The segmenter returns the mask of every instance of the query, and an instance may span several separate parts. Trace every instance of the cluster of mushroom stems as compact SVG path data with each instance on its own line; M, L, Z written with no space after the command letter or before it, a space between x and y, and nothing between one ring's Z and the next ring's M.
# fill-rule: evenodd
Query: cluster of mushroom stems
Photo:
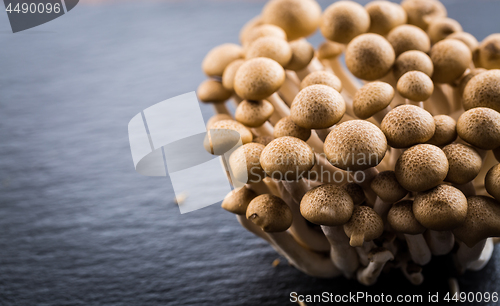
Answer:
M459 273L483 268L491 258L496 237L500 236L500 64L500 34L491 34L480 43L456 21L447 17L446 8L437 0L405 0L400 4L384 1L373 1L364 6L351 1L336 1L323 11L314 0L271 0L264 7L261 14L247 23L240 32L240 44L223 44L212 49L203 60L202 69L209 78L198 87L198 97L202 102L213 104L216 114L207 122L207 150L214 154L214 140L209 131L229 129L239 133L243 145L232 153L226 166L233 179L242 180L246 185L229 193L222 203L223 208L235 214L242 226L267 242L299 270L314 277L331 278L342 275L366 285L374 285L383 270L399 269L413 285L423 282L422 270L434 256L451 256ZM320 29L325 40L316 50L305 38ZM235 113L230 112L226 103L234 103Z

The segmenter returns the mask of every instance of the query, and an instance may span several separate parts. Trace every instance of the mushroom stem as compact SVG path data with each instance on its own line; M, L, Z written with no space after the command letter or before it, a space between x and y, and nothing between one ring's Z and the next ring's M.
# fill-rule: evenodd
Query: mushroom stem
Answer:
M251 131L257 136L273 136L273 127L269 121L266 121L264 124L259 127L253 128L251 128Z
M377 196L376 200L375 201L373 209L377 212L384 222L387 218L387 215L393 203L384 201L379 197Z
M315 57L314 57L308 65L307 67L301 70L296 72L296 73L298 77L301 81L311 73L316 71L320 71L324 70L324 67L319 60Z
M287 104L281 99L279 95L275 92L270 96L265 99L270 102L273 106L274 107L274 111L282 118L290 115L290 110Z
M226 103L211 103L214 109L214 112L217 114L226 114L231 115L231 114L225 104Z
M479 259L473 262L469 265L468 269L474 271L478 271L485 267L486 265L489 261L490 260L494 250L494 243L492 238L488 238L479 258Z
M453 184L453 186L460 190L466 197L475 196L476 194L476 190L474 186L473 181L467 183L466 184L460 185Z
M285 81L281 88L279 89L279 93L283 98L286 104L290 107L296 95L298 94L299 90L299 86L300 82L295 72L287 70L286 72L286 76Z
M318 181L324 183L339 185L352 182L350 173L335 167L329 162L324 154L315 154L315 164L308 174L308 179L314 181Z
M373 206L376 200L377 196L373 191L370 186L372 181L376 177L379 172L375 167L372 167L362 171L353 172L352 175L354 179L354 181L364 189L366 196L368 205Z
M406 256L405 257L401 259L401 264L400 268L404 276L409 280L411 284L415 285L419 285L423 283L424 280L424 276L422 274L422 267L410 261L409 260L409 259L406 254Z
M426 103L426 110L428 110L432 115L449 114L451 113L451 107L447 97L445 93L444 93L440 84L434 84L434 90L431 96L428 100L431 103Z
M405 99L405 104L409 105L413 105L421 108L424 108L424 103L422 101L416 102L418 101L414 101L407 99Z
M404 235L406 239L409 251L412 259L415 263L423 266L430 262L431 258L431 252L422 234L413 235L405 234Z
M368 254L372 249L376 248L376 246L374 242L372 241L368 242L364 242L361 247L355 247L355 249L358 255L361 265L366 266L369 264Z
M316 133L311 133L311 135L307 141L305 142L312 148L313 148L315 153L324 153L323 148L324 144L323 142Z
M373 116L376 122L380 124L385 116L392 110L391 106L389 105L384 109L380 111L374 115Z
M474 270L476 271L484 267L491 257L492 247L492 243L491 239L483 239L471 248L461 241L457 241L459 246L457 252L454 256L455 265L459 273L464 273L468 269ZM487 243L488 240L490 241Z
M359 266L358 256L355 249L349 245L349 239L346 235L344 231L342 226L326 226L322 225L321 227L323 231L331 246L330 256L336 267L340 269L345 277L349 279L352 278Z
M432 255L438 256L445 255L451 252L454 246L455 240L454 236L451 231L439 231L427 230L424 234L426 241L428 246L431 251Z
M353 98L356 92L361 86L360 82L349 72L343 66L340 62L339 57L334 58L336 59L327 60L328 65L332 70L335 75L341 80L343 87L346 93Z
M249 220L248 219L247 220L245 215L236 215L237 221L241 224L243 228L247 229L248 231L252 233L256 236L261 238L265 240L269 243L272 244L270 239L262 229Z
M316 129L315 132L317 135L321 140L324 143L325 140L328 135L332 129L333 127L325 129Z
M362 269L358 270L357 277L358 281L364 285L369 286L375 284L386 263L390 260L394 260L394 257L390 251L384 249L380 249L370 254L371 256L370 262L367 267Z

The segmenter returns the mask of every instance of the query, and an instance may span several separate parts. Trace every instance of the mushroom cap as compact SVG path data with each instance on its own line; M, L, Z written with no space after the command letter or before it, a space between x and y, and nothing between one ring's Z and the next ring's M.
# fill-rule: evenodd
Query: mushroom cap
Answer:
M237 71L245 61L243 59L239 59L230 63L225 69L222 76L222 84L226 90L233 92L234 90L234 79Z
M406 148L416 144L423 143L431 139L435 132L435 124L433 116L427 111L419 107L412 105L401 105L391 110L384 118L381 123L381 129L384 133L390 146L396 148Z
M332 41L344 44L349 43L354 38L359 35L367 32L370 26L370 17L365 8L356 2L348 1L339 1L332 4L328 7L326 9L321 17L320 30L324 37Z
M409 71L400 77L397 83L397 89L399 94L405 98L409 99L413 101L424 101L430 98L434 90L434 85L431 79L428 75L423 72L419 71Z
M387 34L387 39L394 49L396 56L398 56L404 52L412 50L416 50L421 51L425 53L429 52L431 47L430 40L426 33L421 29L417 27L412 25L405 24L397 27L390 31L388 35Z
M379 128L370 122L362 120L350 120L334 127L325 140L324 145L324 151L330 163L344 170L356 171L363 170L376 166L381 162L385 155L387 150L387 142L385 136Z
M432 20L428 27L427 32L430 38L432 45L446 38L450 35L454 33L461 32L463 31L462 26L455 20L450 18L440 17L441 18L436 18Z
M324 85L329 86L336 90L336 91L341 92L342 88L342 83L338 77L332 73L325 71L315 71L307 75L302 81L299 88L303 89L309 86L314 85Z
M426 229L423 225L419 223L415 216L413 212L413 201L407 200L393 204L388 213L387 220L390 225L395 232L411 235L415 235L422 234Z
M455 141L457 137L456 124L455 120L449 116L445 115L438 115L434 116L435 128L436 126L435 132L433 136L427 143L437 146L444 146L451 143Z
M373 180L371 183L371 189L376 193L379 198L385 202L394 203L404 198L409 192L401 186L397 179L394 171L385 171L379 173Z
M219 121L226 120L231 120L233 119L231 115L227 114L216 114L209 119L206 125L207 130L211 129L214 123Z
M268 194L264 194L258 196L252 200L248 206L246 213L246 218L263 229L266 232L284 232L291 226L293 219L291 210L285 202L281 198Z
M285 67L287 69L295 71L298 71L306 68L314 57L315 52L314 48L307 40L303 39L299 39L293 41L289 43L292 53L291 59Z
M381 35L386 35L395 27L406 23L407 19L407 15L404 9L398 4L387 1L373 1L366 4L365 8L368 13L370 17L370 27L368 31L374 33Z
M243 45L249 45L256 40L262 37L275 37L287 41L287 36L284 30L276 25L268 24L263 24L254 27L249 30L245 34L242 38Z
M316 1L310 0L271 0L264 6L262 13L262 18L265 24L273 24L282 28L286 33L289 40L293 40L313 34L318 28L321 15L321 8Z
M261 155L261 165L267 175L275 179L281 180L294 181L298 180L308 171L314 166L315 159L313 150L303 141L294 137L285 136L273 140L266 146Z
M275 61L282 66L286 66L290 61L292 57L292 50L288 42L282 39L275 37L269 36L265 36L257 39L251 43L246 52L246 59L249 59L262 57L269 58Z
M371 81L381 78L389 72L395 60L395 55L394 50L389 42L383 37L377 34L368 33L360 35L352 40L347 47L345 57L347 68L358 78Z
M478 148L485 150L491 150L500 146L500 113L490 108L477 107L464 112L459 118L457 122L457 132L459 137Z
M260 157L265 147L263 144L253 143L248 143L241 146L234 151L232 153L229 158L229 165L232 172L234 176L239 182L248 183L254 183L261 182L265 176L265 173L260 164Z
M424 192L418 193L415 198L413 205L413 212L418 221L424 226L429 229L437 231L445 231L454 229L463 224L467 216L467 211L468 207L467 203L467 199L463 193L455 187L443 184Z
M484 72L489 71L483 68L475 68L473 69L467 70L469 71L460 79L459 87L459 91L460 97L464 98L463 97L465 90L466 87L471 79L477 75L478 75ZM473 92L470 93L473 94ZM473 88L476 89L478 88Z
M362 187L356 183L352 182L353 183L347 183L341 186L351 197L354 205L359 205L363 203L366 199L366 196Z
M264 23L261 16L259 15L254 17L247 22L245 24L241 29L239 35L239 39L242 45L245 39L253 29L259 26L264 24Z
M481 67L488 69L500 69L500 33L495 33L497 34L492 34L488 36L483 40L479 46L478 59Z
M311 129L302 128L296 124L291 120L290 115L281 119L275 124L274 129L273 136L276 138L287 136L295 137L300 139L304 141L307 141L311 135Z
M462 225L452 230L452 231L456 238L463 242L469 247L471 248L481 241L489 237L496 237L500 236L500 203L493 199L485 196L474 196L467 199L468 208L467 217Z
M229 130L237 132L241 138L242 144L250 143L252 141L253 137L252 133L245 126L238 122L234 120L221 120L212 124L210 129L207 134L208 137L205 138L204 146L207 151L213 154L219 155L224 153L236 145L237 140L233 139L233 134L222 133L218 131L225 130ZM216 133L213 134L211 130L216 130ZM213 142L217 143L215 149L214 147ZM212 139L215 135L216 139Z
M452 83L460 78L469 66L472 60L472 54L468 47L461 41L454 39L445 39L438 42L432 47L430 54L434 67L434 72L432 78L436 83Z
M304 128L313 129L324 129L332 126L341 120L346 110L346 105L343 98L338 91L329 86L318 84L320 85L311 85L301 90L294 99L290 108L290 117L296 124Z
M488 193L498 200L500 201L500 164L496 164L498 165L493 166L488 172L485 178L485 187Z
M209 79L202 82L197 89L197 93L198 97L201 102L210 103L223 103L231 97L232 93L223 87L221 82L213 79Z
M473 54L477 49L479 45L479 44L477 40L472 34L465 32L459 31L461 32L455 32L446 37L447 38L452 39L456 39L463 42L471 51Z
M406 12L408 17L408 23L414 25L415 25L424 30L426 30L429 24L434 18L441 17L446 17L447 13L446 9L444 5L438 1L434 0L405 0L400 4Z
M253 139L253 142L261 144L265 146L266 146L275 138L272 136L258 136Z
M234 80L234 88L236 92L242 99L253 100L261 100L267 98L279 89L285 81L285 72L281 65L269 58L256 58L245 61L237 71Z
M308 191L303 197L300 203L300 211L302 216L310 222L320 225L334 226L342 225L348 222L353 212L354 206L353 201L349 194L343 188L330 184L323 184L325 185L318 186Z
M360 246L363 244L353 243L352 236L357 235L362 235L365 242L371 241L380 237L383 233L384 224L380 216L371 208L367 206L355 206L352 215L349 221L344 226L344 230L347 236L351 237L351 247Z
M494 69L479 74L471 78L465 87L463 95L463 105L466 110L477 107L485 107L493 109L500 113L500 69Z
M394 76L397 81L401 76L407 72L412 71L420 71L425 73L430 77L432 76L434 69L432 61L429 56L425 53L421 51L415 50L410 50L402 53L398 56L394 64L393 71Z
M205 57L202 63L202 69L207 76L212 76L221 77L227 65L235 60L243 58L243 49L239 45L227 43L228 44L223 44L212 49Z
M461 185L465 184L473 180L480 172L482 165L482 158L474 148L458 143L453 143L444 147L443 150L447 157L449 165L449 170L445 180L454 184Z
M395 166L395 172L397 179L401 186L407 190L416 192L428 190L438 185L443 182L447 175L449 166L447 158L443 151L439 148L435 146L426 144L419 144L408 149L398 159Z
M356 92L352 102L354 114L361 119L366 119L370 117L389 106L393 99L395 94L394 89L390 84L384 82L376 81L375 82L371 82L364 85Z
M270 118L274 111L273 105L269 102L265 100L252 101L244 100L236 107L235 115L235 119L246 126L251 127L257 127L261 126Z
M345 48L345 45L335 42L329 41L325 41L318 47L317 51L317 55L318 59L334 59L338 57L338 56L342 54Z
M233 190L229 192L222 202L221 207L226 210L232 213L239 215L245 215L247 208L249 204L257 195L255 192L245 186L237 190Z

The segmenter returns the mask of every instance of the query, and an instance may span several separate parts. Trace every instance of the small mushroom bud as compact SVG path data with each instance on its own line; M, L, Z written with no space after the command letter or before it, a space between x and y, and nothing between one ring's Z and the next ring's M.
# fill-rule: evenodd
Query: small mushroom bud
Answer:
M478 148L485 150L489 150L494 149L500 146L500 113L492 109L488 108L478 107L479 108L474 108L467 111L460 116L457 122L457 130L459 137Z
M415 198L413 205L413 212L419 223L429 229L437 231L445 231L455 229L463 224L466 220L468 208L467 199L461 191L454 187L443 184L424 192L418 193Z
M239 59L230 63L225 69L222 76L222 84L226 90L233 92L234 92L234 79L237 71L245 61L243 59Z
M344 226L345 233L350 239L350 245L354 247L358 247L362 246L364 242L368 242L381 236L383 232L384 225L382 220L380 216L371 208L367 206L358 206L354 208L351 218Z
M285 31L279 27L271 24L263 24L258 26L257 26L248 31L242 39L243 45L249 45L256 40L262 37L273 37L281 39L286 41L287 37Z
M408 16L408 23L419 27L426 30L430 22L435 18L442 17L446 17L447 13L446 9L443 4L438 1L434 0L405 0L400 4L406 12Z
M307 40L303 39L298 39L300 40L295 40L289 43L292 53L291 59L288 63L284 68L290 70L297 71L305 69L311 62L314 56L314 52L315 52L314 48Z
M479 46L478 51L478 61L481 67L488 69L500 69L500 34L492 34L487 37L483 40Z
M472 58L471 50L462 42L455 39L446 39L441 41L440 41L433 46L431 50L430 55L434 65L434 72L432 77L435 82L440 83L451 83L459 79L470 65Z
M434 70L432 61L429 56L425 53L421 51L415 50L410 50L402 53L398 56L394 64L393 71L394 76L397 81L403 74L404 74L410 71L420 71L426 74L430 77L432 76Z
M262 182L265 177L265 173L260 164L260 157L265 147L264 145L255 143L248 143L241 146L234 151L229 158L229 165L232 172L235 178L239 181L245 183L258 183Z
M480 172L482 165L482 159L478 152L472 147L457 143L453 143L444 147L443 150L447 157L449 165L449 170L445 180L454 184L461 185L471 182Z
M493 166L488 172L485 178L485 187L488 193L498 200L500 201L500 164L496 164L498 165Z
M290 61L292 57L292 50L288 42L282 39L269 36L259 38L250 44L246 53L246 58L249 59L262 57L269 58L275 61L282 66L286 66Z
M352 40L348 45L346 50L345 59L347 67L352 73L355 76L361 79L368 80L374 80L384 77L390 70L395 60L395 55L394 50L389 42L383 37L377 34L373 34L369 33L360 35Z
M286 32L287 36L290 41L313 34L318 28L321 15L321 7L313 0L271 0L264 6L262 13L262 20L267 24L272 24L281 28Z
M354 206L355 205L359 205L363 203L366 199L366 197L363 188L359 185L355 183L347 183L340 187L343 188L349 194L353 201Z
M269 233L274 232L282 232L287 230L292 225L292 214L287 204L281 198L268 194L259 195L250 202L246 211L247 219L251 220L255 224L261 227L264 231Z
M467 110L477 107L485 107L493 109L500 113L500 88L499 84L500 80L500 69L494 69L484 72L480 69L480 73L472 77L468 82L463 92L463 105L466 111Z
M431 21L428 27L427 32L430 38L432 45L446 38L450 35L454 33L461 32L463 31L462 27L456 20L449 18L436 18Z
M235 119L239 122L243 124L248 127L258 127L262 125L270 118L274 111L272 104L265 100L253 101L244 100L240 103L236 109L235 115Z
M202 69L207 76L218 77L222 77L224 70L227 66L229 64L235 60L243 58L243 51L241 47L235 44L224 44L219 46L212 49L205 57L202 63Z
M239 215L245 215L249 204L257 195L254 191L246 187L242 187L241 189L229 192L222 202L221 207L226 210L232 213Z
M462 31L453 33L446 37L447 38L452 39L456 39L463 42L465 44L466 44L473 54L477 49L479 45L479 44L476 38L471 34L466 32L460 32Z
M446 115L438 115L434 116L434 120L436 128L433 137L426 143L438 146L444 146L451 143L455 141L457 137L456 126L456 121L452 118Z
M398 26L406 23L407 19L407 15L404 9L398 4L387 1L374 1L368 3L365 7L370 17L370 27L368 31L374 33L381 35L386 35L394 28Z
M270 96L281 87L285 79L285 73L283 68L274 60L266 58L255 58L247 61L240 67L236 73L234 81L234 88L236 92L242 99L251 100L261 100Z
M309 129L303 128L294 123L289 116L288 116L279 120L274 127L273 137L278 138L288 136L295 137L300 139L304 141L307 141L311 135L311 130Z
M426 74L422 72L418 71L410 71L401 76L397 83L397 89L399 94L405 98L416 102L428 100L432 94L434 90L434 85L430 77Z
M365 9L360 4L350 1L340 1L330 5L324 12L321 18L320 30L324 37L332 41L333 41L345 44L349 43L353 38L361 34L366 33L370 25L370 17Z
M416 144L423 143L431 139L435 132L435 124L434 119L430 113L419 107L412 105L402 105L390 111L383 119L381 125L381 129L384 133L390 146L396 148L406 148Z
M411 25L400 25L389 32L387 39L394 49L396 56L398 56L406 51L415 50L421 51L425 53L429 52L431 47L430 40L426 33L421 29L415 26Z
M223 87L221 82L212 79L208 79L200 84L197 90L197 94L200 101L207 103L223 103L231 97L231 92L227 90Z
M379 173L374 179L371 183L371 187L373 191L377 194L378 198L374 205L374 209L384 220L388 212L392 205L407 196L408 191L401 186L396 177L394 171L385 171Z
M384 110L389 106L395 94L394 89L390 84L384 82L376 81L366 84L357 91L354 97L353 102L353 109L354 113L358 118L363 119L367 119Z
M312 85L325 85L331 87L340 93L342 90L342 84L339 78L335 75L329 72L325 71L315 71L306 76L302 81L300 87L302 89Z
M419 144L408 149L398 159L395 166L395 171L398 182L407 190L416 192L428 190L440 184L447 176L449 166L447 158L443 151L439 148L435 146L426 144Z

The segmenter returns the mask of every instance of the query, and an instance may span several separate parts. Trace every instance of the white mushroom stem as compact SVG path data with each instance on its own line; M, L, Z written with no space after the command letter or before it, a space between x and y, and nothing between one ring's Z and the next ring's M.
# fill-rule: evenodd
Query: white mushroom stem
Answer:
M323 129L318 129L314 130L314 131L322 142L324 143L324 142L326 138L333 128L332 126L331 128Z
M416 264L423 266L429 263L431 259L431 252L422 234L413 235L405 234L406 241L407 243L411 258Z
M383 251L378 251L372 255L371 254L371 259L367 267L359 269L357 274L357 278L359 282L367 286L373 285L377 280L385 265L389 260L393 260L394 258L393 254L387 250L381 250Z
M324 67L319 60L315 57L314 57L308 65L307 67L301 70L296 72L296 73L298 77L301 81L311 73L316 71L320 71L324 70Z
M255 135L260 136L272 136L273 134L274 129L270 122L266 121L264 124L259 127L253 128L251 128L251 130Z
M274 108L274 112L278 114L281 118L286 117L290 115L290 110L288 106L280 97L277 93L275 93L265 99L268 101L272 104Z
M306 249L297 243L291 235L287 232L277 232L273 233L267 233L270 239L291 264L301 271L311 276L323 278L331 278L339 276L341 273L339 269L334 265L330 258L321 255Z
M342 273L345 277L349 279L353 277L355 273L359 266L359 262L357 253L355 249L349 245L349 239L345 233L342 226L326 226L322 225L321 227L331 246L330 256L335 265Z
M377 196L376 200L375 201L374 206L373 208L378 215L385 221L387 218L388 213L393 203L384 201L379 197Z
M374 115L373 116L376 122L380 124L384 118L392 109L390 105L388 106Z
M458 185L454 184L453 186L460 190L466 197L476 196L476 190L474 186L472 181L470 182L462 185Z
M372 249L376 248L376 246L374 242L372 241L368 242L364 242L362 247L355 247L355 249L358 254L361 265L366 266L369 264L368 254L369 254Z
M271 244L271 241L266 233L259 227L249 220L247 219L245 215L236 215L236 217L238 221L242 226L244 228L255 235L256 236L261 238L265 240L269 243Z
M450 104L447 97L439 84L434 83L434 90L430 98L426 101L430 102L425 104L425 109L429 111L433 116L443 114L449 114L452 112Z
M390 151L390 157L389 164L391 169L394 169L395 166L397 161L402 154L403 154L405 150L403 149L391 148Z
M286 104L290 107L295 97L298 93L299 91L300 81L295 73L295 72L287 70L286 72L286 76L285 81L281 88L279 89L279 93L280 95L283 99Z
M340 62L339 56L337 58L329 60L325 60L324 62L326 66L330 67L334 74L341 80L344 91L350 96L353 97L357 91L361 86L361 84L358 79L357 79L349 72L343 66Z
M226 104L224 103L212 103L213 109L214 107L214 112L217 114L226 114L231 115L231 114L226 106Z
M474 271L478 271L485 267L486 265L489 261L490 260L494 250L494 243L492 238L488 238L479 258L479 259L469 264L469 265L468 269Z
M451 252L454 246L455 242L454 236L451 231L439 231L427 230L424 234L426 241L428 246L431 251L432 255L438 256L445 255Z
M406 260L404 261L403 261L400 268L405 277L414 285L419 285L423 283L424 279L424 278L421 272L422 272L422 268L416 264L412 263L407 260Z
M421 108L424 108L424 102L422 101L414 101L407 99L405 99L405 104L409 105L413 105Z
M306 176L309 180L338 185L342 185L346 183L350 183L353 182L351 174L345 171L335 167L329 162L324 154L315 154L315 164Z
M466 269L471 269L478 270L485 266L491 257L492 249L492 243L491 239L484 239L471 248L470 248L461 241L457 241L459 246L457 252L454 256L454 261L457 269L460 273L464 273Z
M324 148L324 144L323 142L316 133L312 132L310 137L309 138L306 142L311 148L313 148L315 153L324 153L323 146Z

